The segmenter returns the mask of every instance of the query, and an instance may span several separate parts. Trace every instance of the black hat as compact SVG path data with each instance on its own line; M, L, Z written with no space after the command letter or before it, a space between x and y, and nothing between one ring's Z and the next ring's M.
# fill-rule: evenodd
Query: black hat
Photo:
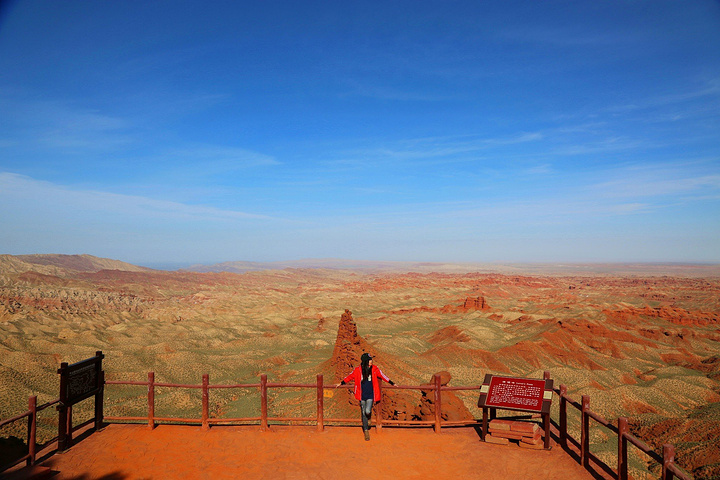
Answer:
M370 354L366 353L363 353L361 357L361 362L366 362L372 359L373 358Z

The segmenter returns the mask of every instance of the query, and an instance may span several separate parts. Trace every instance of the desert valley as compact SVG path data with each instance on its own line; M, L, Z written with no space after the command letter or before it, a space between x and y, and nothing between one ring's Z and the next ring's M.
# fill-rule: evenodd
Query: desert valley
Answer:
M720 475L720 266L589 265L462 268L450 265L356 265L223 271L160 271L90 256L0 255L0 420L24 411L30 394L44 402L57 398L57 368L61 362L75 362L103 350L108 380L144 380L152 370L159 382L198 383L206 372L214 384L254 382L264 373L271 381L312 382L319 373L335 384L357 363L357 348L375 353L377 364L398 384L413 385L427 383L435 372L448 372L451 386L479 385L486 373L541 378L545 370L573 396L590 395L593 409L609 420L629 416L633 433L652 445L676 444L678 464L701 479ZM143 415L143 387L106 388L107 415ZM197 416L198 391L159 391L156 408L168 415ZM235 393L212 393L211 414L218 417L251 415L260 405ZM396 393L382 405L385 417L401 419L424 418L421 394ZM313 392L276 392L270 399L272 410L298 416L314 410ZM455 415L479 418L476 393L458 392ZM331 413L356 416L356 407L342 393L327 401ZM599 456L614 450L611 440L599 433L591 440ZM44 435L53 436L52 419L46 419ZM4 428L0 436L8 437L19 433ZM635 468L641 470L642 459L633 459Z

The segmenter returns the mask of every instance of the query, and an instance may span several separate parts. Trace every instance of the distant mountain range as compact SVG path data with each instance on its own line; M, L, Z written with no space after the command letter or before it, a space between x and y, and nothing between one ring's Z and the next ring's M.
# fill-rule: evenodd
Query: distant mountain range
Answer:
M461 274L474 272L479 273L550 275L656 275L703 277L708 276L720 276L720 264L644 263L460 263L370 261L327 258L329 259L304 259L295 261L275 262L248 262L244 261L226 262L209 265L195 265L181 270L195 272L222 272L243 273L253 271L287 269L323 269L356 271L366 273L433 273Z
M0 273L22 273L30 271L48 275L61 275L67 271L84 272L97 272L103 270L115 270L137 272L149 272L151 269L116 260L101 258L90 255L37 254L36 254L34 255L0 255Z
M268 270L299 269L321 269L355 271L365 273L436 273L459 274L475 272L486 273L547 275L633 275L712 277L720 276L720 264L642 263L456 263L372 261L326 258L324 259L304 259L292 261L264 262L232 261L206 265L197 264L176 271L183 272L216 273L222 272L239 273ZM121 261L87 255L35 254L33 255L0 255L0 273L21 273L30 271L48 275L62 276L69 272L97 272L103 270L113 270L129 272L150 272L159 270L135 265Z
M465 264L414 262L370 261L327 258L325 259L304 259L292 261L264 262L231 261L208 265L195 265L181 270L196 272L223 272L242 273L253 271L287 269L316 269L345 270L369 272L421 272L425 273L434 272L457 273L485 271L497 271L499 266L493 266L489 264Z

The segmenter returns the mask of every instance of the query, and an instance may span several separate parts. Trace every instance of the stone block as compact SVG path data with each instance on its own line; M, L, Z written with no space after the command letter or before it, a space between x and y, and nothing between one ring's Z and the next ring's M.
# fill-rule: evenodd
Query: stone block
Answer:
M526 422L516 421L511 424L511 431L521 432L525 434L533 435L540 431L539 425L533 422Z
M509 444L509 440L506 438L495 437L495 436L489 434L485 436L485 442L490 443L496 444L507 445Z

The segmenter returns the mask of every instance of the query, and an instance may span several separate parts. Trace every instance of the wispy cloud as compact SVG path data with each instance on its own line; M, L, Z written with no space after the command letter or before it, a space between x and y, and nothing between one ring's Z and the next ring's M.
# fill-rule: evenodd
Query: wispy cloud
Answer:
M40 147L48 150L65 152L82 150L105 151L132 144L136 140L132 132L135 127L132 122L119 116L101 112L94 109L80 107L68 102L56 100L30 100L2 95L0 99L0 107L7 112L11 113L13 120L6 118L5 123L7 128L15 131L16 144L24 144L30 149Z
M579 47L583 48L612 46L631 43L639 38L635 33L627 31L622 34L616 31L611 32L593 31L586 28L582 28L578 25L568 26L551 26L535 25L531 27L524 24L522 28L506 26L492 30L494 37L502 41L520 43L530 45L550 45L554 47L572 48Z
M652 204L636 202L602 202L586 197L579 196L575 197L509 200L498 202L487 202L481 206L473 208L456 209L442 214L443 218L468 219L483 222L488 222L488 226L495 228L499 227L504 230L523 231L538 225L551 225L555 224L566 226L582 223L593 222L599 218L621 216L646 213L653 209Z
M394 213L386 211L386 215L396 215L399 220L422 218L426 221L446 222L450 219L470 219L481 224L503 229L522 229L540 225L571 225L592 223L599 220L632 215L658 214L680 203L699 202L713 202L720 198L720 177L715 166L717 160L707 159L694 162L639 163L616 166L598 166L580 175L572 172L564 172L547 163L528 168L519 172L528 176L539 175L552 177L548 188L536 188L529 192L524 191L521 182L516 185L506 184L500 189L486 190L478 197L467 196L454 202L438 202L430 204L407 205ZM517 195L507 195L507 191L516 191Z
M556 173L551 164L545 164L537 165L526 169L521 172L526 175L546 175Z
M179 165L190 164L197 166L198 174L219 174L253 167L274 166L282 164L275 157L261 153L241 148L215 145L204 145L170 149L159 155L162 157L168 159Z
M374 147L341 152L342 162L350 163L352 158L359 158L364 162L376 160L385 161L389 160L400 161L431 159L437 159L442 162L477 160L477 156L468 156L468 154L478 153L495 148L539 141L543 140L544 136L541 132L522 132L514 135L491 137L485 137L478 135L464 135L418 138L399 140Z
M380 100L385 100L407 102L436 102L452 100L457 97L447 94L432 94L425 91L414 91L408 87L398 87L387 85L381 85L367 81L362 81L355 79L349 79L344 82L345 86L345 92L340 96L357 96Z
M267 216L231 210L226 210L200 205L193 205L144 197L89 190L78 190L12 173L2 172L0 176L0 205L6 210L21 211L26 208L61 213L67 219L84 217L88 215L94 218L108 220L115 218L131 218L140 223L153 220L186 221L230 221L254 219L270 219Z
M715 98L720 98L720 78L714 78L705 81L694 89L679 92L640 99L632 103L614 105L605 109L606 112L613 113L618 113L649 109L692 101L700 99Z
M709 192L720 193L720 174L705 174L689 175L678 169L668 168L661 168L643 167L624 169L622 174L611 180L595 184L591 188L601 196L612 198L632 198L674 196L680 198L687 198L691 196L704 196Z
M650 148L654 146L654 143L647 140L632 138L621 136L611 136L606 138L594 140L568 138L564 141L572 142L571 144L557 147L550 151L551 155L566 156L572 156L593 154L626 151Z

